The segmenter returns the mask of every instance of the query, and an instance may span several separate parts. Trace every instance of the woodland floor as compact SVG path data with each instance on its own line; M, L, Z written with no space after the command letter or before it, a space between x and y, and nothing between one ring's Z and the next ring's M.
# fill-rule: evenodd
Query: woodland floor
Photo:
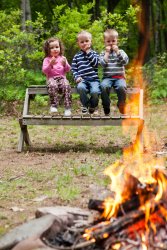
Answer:
M86 208L90 198L105 198L109 190L110 179L104 175L104 169L118 160L123 159L123 149L129 145L135 139L135 130L130 129L124 133L120 127L91 127L35 126L29 126L29 132L33 147L29 149L25 149L22 153L17 153L17 147L20 129L19 127L18 118L21 114L21 110L14 114L4 113L0 116L0 222L0 234L3 234L10 229L34 217L35 212L38 207L48 206L65 205ZM161 152L167 152L167 126L166 103L161 105L145 107L144 111L145 121L144 135L145 139L145 151L142 158L148 158L148 155L156 159L161 158L164 160L164 167L167 168L167 156L159 154Z

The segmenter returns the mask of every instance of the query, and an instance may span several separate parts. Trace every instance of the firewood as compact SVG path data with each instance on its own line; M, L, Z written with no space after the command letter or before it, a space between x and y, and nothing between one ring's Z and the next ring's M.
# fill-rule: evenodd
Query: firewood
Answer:
M103 237L104 234L108 234L109 235L114 234L128 226L133 224L144 217L145 215L145 211L143 210L136 210L129 212L130 213L124 215L124 216L116 218L114 221L109 221L107 225L106 226L103 222L101 228L98 224L88 229L90 232L90 236L91 238L95 238L97 240L101 240L105 237ZM152 203L151 206L151 210L150 208L151 213L152 213L156 212L161 204L161 202L159 202L159 204Z
M157 194L157 190L158 190L157 184L147 184L144 186L142 185L138 186L137 190L137 194L132 194L134 195L130 199L126 201L121 204L118 210L117 217L124 215L124 214L136 209L139 208L140 205L147 201L151 199ZM103 200L90 199L88 204L88 208L91 209L98 211L101 213L103 213L105 206L105 201ZM112 204L111 205L112 207Z

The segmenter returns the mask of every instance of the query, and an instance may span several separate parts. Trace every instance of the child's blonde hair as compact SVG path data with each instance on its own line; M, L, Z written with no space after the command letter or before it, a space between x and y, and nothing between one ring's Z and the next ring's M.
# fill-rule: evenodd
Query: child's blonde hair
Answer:
M104 33L104 38L107 36L111 36L115 38L118 38L118 32L114 29L107 29Z
M92 40L92 36L91 33L87 32L89 31L83 30L77 34L77 40L78 40L80 36L85 36L90 37L88 38Z
M60 39L56 37L53 37L49 38L49 39L45 41L44 46L45 57L46 57L50 55L50 47L49 46L51 42L58 41L60 48L60 55L63 55L64 53L64 46Z

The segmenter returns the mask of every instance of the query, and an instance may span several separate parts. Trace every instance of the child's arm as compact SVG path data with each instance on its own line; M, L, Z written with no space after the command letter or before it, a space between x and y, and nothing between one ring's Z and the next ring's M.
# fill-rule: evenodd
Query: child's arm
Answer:
M103 67L107 64L109 60L109 56L111 51L111 46L106 46L105 51L100 54L99 61L101 66Z
M71 71L72 71L74 78L75 82L78 83L81 81L82 81L82 77L78 74L78 70L76 57L74 56L73 60L72 61Z
M118 57L119 61L122 65L124 65L128 64L129 60L128 56L127 55L123 50L119 50L118 46L117 45L113 45L112 47L113 51L115 51Z
M86 55L87 58L90 62L92 66L93 67L97 67L98 65L99 55L94 51L89 51Z
M61 62L64 67L64 71L67 72L69 72L71 68L71 67L68 62L66 57L62 56L62 61Z
M105 49L104 58L105 62L108 63L109 56L111 51L111 47L109 46L108 45Z
M43 60L42 71L46 76L50 71L51 71L52 67L55 62L55 57L53 60L53 57L50 61L50 58L46 58Z
M105 57L105 51L101 53L99 57L99 62L102 67L105 67L108 62L107 63L104 57Z

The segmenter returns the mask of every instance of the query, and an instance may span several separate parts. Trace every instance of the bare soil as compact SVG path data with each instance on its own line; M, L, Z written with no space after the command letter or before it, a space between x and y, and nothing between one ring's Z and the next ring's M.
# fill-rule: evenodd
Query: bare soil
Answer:
M0 228L0 234L3 234L10 229L34 217L35 212L38 207L61 205L65 205L86 208L90 198L104 198L109 192L109 180L104 174L104 169L118 160L122 159L122 150L134 140L135 132L130 129L124 134L120 128L80 127L79 128L58 126L60 127L30 126L29 131L33 146L32 148L26 149L21 153L17 153L17 147L20 129L18 121L19 111L17 116L4 114L0 118L0 219L1 223ZM163 157L165 167L167 167L166 162L166 154L160 154L167 151L167 127L166 104L145 108L145 127L144 132L146 136L144 158L149 154L155 157Z

